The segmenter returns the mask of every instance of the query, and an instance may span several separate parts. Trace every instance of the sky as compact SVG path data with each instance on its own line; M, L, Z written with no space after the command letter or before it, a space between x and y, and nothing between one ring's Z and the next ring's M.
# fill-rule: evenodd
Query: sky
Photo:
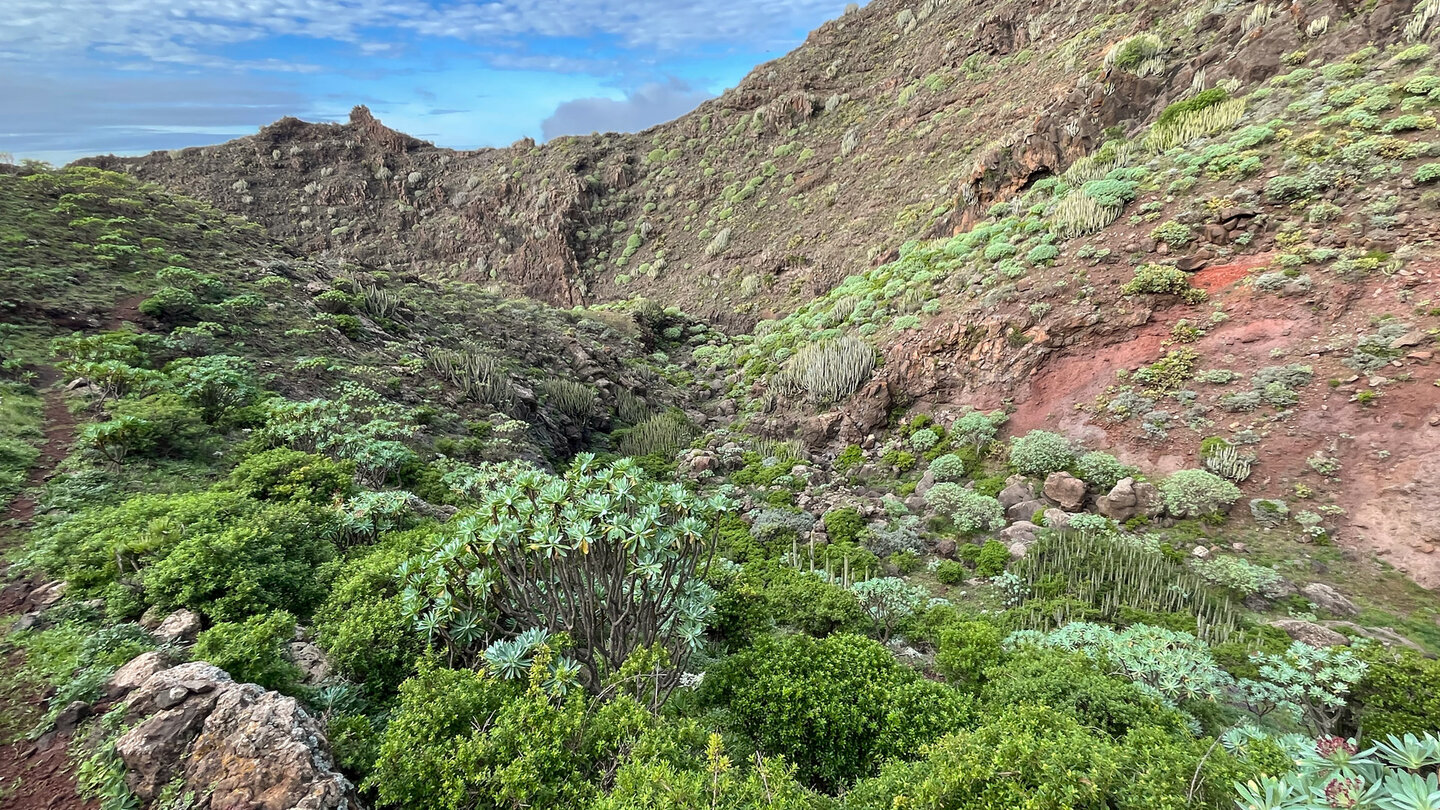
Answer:
M2 0L0 27L0 153L61 163L91 154L133 154L228 141L288 115L312 121L344 121L355 104L364 104L388 126L443 146L464 149L597 131L634 131L677 117L736 83L756 65L782 55L802 42L808 31L843 12L846 0Z

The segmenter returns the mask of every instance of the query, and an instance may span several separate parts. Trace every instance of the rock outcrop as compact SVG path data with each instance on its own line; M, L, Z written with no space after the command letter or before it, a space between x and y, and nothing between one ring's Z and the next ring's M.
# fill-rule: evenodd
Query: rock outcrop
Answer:
M202 800L199 806L211 810L349 810L360 807L353 785L332 767L327 742L317 723L291 698L253 684L237 684L225 672L207 663L193 662L152 673L128 697L127 721L132 726L116 743L116 750L127 770L127 784L142 801L151 801L177 777Z

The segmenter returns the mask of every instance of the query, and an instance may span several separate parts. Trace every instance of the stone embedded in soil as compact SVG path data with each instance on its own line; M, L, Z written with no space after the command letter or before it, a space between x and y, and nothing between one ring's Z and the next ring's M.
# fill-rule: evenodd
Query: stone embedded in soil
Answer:
M1349 645L1349 638L1334 630L1311 622L1295 619L1283 619L1270 622L1270 625L1283 631L1293 639L1317 648Z

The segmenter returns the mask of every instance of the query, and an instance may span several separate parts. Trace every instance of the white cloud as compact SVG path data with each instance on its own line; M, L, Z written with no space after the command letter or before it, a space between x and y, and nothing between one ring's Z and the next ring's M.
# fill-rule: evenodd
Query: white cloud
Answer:
M693 88L682 81L672 78L667 82L650 84L639 88L622 99L596 97L571 100L559 105L553 114L542 123L542 132L546 140L559 136L588 134L594 132L633 132L676 118L688 112L713 95Z
M173 64L214 65L222 48L280 36L353 43L364 49L383 48L396 30L422 37L454 39L486 47L512 49L531 39L601 37L626 49L674 52L684 48L707 45L763 50L790 43L795 32L841 10L845 0L743 0L721 3L710 0L450 0L433 7L429 2L382 0L6 0L6 21L0 28L0 58L29 61L53 58L58 55L108 54Z

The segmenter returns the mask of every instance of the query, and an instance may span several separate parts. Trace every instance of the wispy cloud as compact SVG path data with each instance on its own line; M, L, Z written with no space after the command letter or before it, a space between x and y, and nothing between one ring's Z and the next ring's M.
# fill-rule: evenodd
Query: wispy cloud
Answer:
M383 0L7 0L7 21L0 29L0 59L29 60L65 53L140 57L152 62L211 66L224 61L223 46L283 37L353 43L369 54L387 51L396 32L427 38L451 39L507 50L534 40L599 37L622 49L673 51L702 44L762 50L790 43L796 30L838 12L843 3L836 0L737 0L720 4L711 0L454 0L437 4Z
M334 118L363 101L390 124L459 148L508 143L519 137L641 128L681 114L842 9L846 0L277 0L3 0L4 22L0 24L0 102L8 120L0 123L0 151L54 158L106 151L129 152L203 143L241 135L284 115Z
M547 140L558 136L586 134L594 132L625 132L638 130L679 117L713 95L694 88L679 79L672 78L666 82L645 85L619 99L599 97L574 99L561 104L552 115L542 122L542 133Z

